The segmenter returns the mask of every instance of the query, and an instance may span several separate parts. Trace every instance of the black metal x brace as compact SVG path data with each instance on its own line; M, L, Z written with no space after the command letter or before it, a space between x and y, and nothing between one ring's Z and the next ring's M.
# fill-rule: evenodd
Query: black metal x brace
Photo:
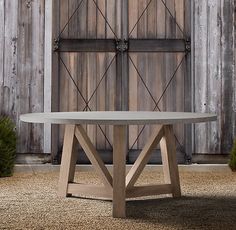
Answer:
M115 59L117 55L116 53L110 62L103 75L101 79L96 87L94 91L88 100L88 102L85 98L79 88L79 87L75 81L71 73L66 64L62 58L61 55L59 58L69 76L77 90L77 91L81 97L85 104L86 105L83 110L84 111L88 109L89 111L93 111L92 110L89 105L89 104L91 100L95 94L100 85L104 78L106 78L107 74L108 71ZM102 133L109 145L110 145L111 149L113 148L111 143L110 142L108 138L103 130L99 124L98 126Z
M59 39L72 19L76 13L80 8L84 0L81 0L78 5L75 9L74 11L71 15L68 20L63 27L58 36L55 40L59 40ZM171 11L168 7L164 0L158 0L161 1L167 11L173 20L180 31L183 35L183 36L187 41L187 37L185 33L178 23L176 19L173 15ZM108 21L106 17L100 8L95 0L92 0L98 10L102 16L108 26L114 35L117 40L118 38L118 37L114 30ZM130 36L134 30L145 13L153 1L154 0L150 0L146 6L143 11L140 15L137 21L134 25L130 32L129 33L129 38Z
M154 98L154 97L143 79L143 78L134 62L130 56L129 54L129 59L136 71L140 79L144 86L151 98L155 105L155 106L153 109L153 111L156 111L156 108L158 111L162 111L161 110L159 106L160 101L161 101L170 85L171 85L171 83L175 77L185 58L187 54L187 52L182 58L180 62L178 64L173 74L168 82L165 87L162 94L161 95L157 101ZM129 150L129 152L131 151L146 127L146 125L144 125L138 134L138 135L134 142ZM175 134L175 138L180 147L180 148L185 155L186 155L186 153L183 147L178 139L176 135Z

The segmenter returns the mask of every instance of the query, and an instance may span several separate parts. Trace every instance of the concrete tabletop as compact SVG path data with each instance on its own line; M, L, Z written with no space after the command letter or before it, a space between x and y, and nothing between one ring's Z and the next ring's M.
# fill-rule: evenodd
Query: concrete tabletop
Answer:
M20 116L20 120L25 122L36 123L41 123L64 124L96 124L103 125L101 124L110 125L134 125L157 124L164 124L187 123L195 123L213 121L217 120L217 116L215 114L201 113L175 112L159 112L137 111L98 111L94 112L62 112L40 113L34 113L24 114Z

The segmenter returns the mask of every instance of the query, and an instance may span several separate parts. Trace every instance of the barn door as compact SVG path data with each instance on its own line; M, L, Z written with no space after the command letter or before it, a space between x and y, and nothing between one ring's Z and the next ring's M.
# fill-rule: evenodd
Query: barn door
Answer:
M189 60L189 23L185 22L190 10L189 1L181 0L104 0L61 0L59 5L60 11L60 31L55 43L55 51L57 51L60 69L59 82L59 96L58 105L59 111L79 111L122 110L169 111L189 111L191 107L191 83L188 71L190 65ZM112 162L112 129L108 126L95 126L89 125L85 127L93 143L101 154L106 163ZM127 161L132 163L139 153L152 130L153 126L130 126L129 131L129 152L127 156ZM184 162L191 153L191 129L180 124L175 130L179 161ZM150 162L161 162L158 147ZM59 146L62 145L63 132L62 127L59 133ZM79 157L84 161L83 155Z

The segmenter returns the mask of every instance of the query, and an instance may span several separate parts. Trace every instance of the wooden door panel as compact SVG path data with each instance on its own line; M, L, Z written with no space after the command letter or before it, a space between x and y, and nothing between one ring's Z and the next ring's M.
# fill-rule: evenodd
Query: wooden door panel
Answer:
M108 70L105 78L103 75L111 61L114 57L115 53L68 53L61 53L60 72L60 111L107 110L115 110L117 106L116 104L120 95L117 95L116 84L117 84L116 73L117 68L115 59ZM170 83L169 83L178 65L181 61L184 53L129 53L129 82L127 102L129 105L129 110L166 111L184 111L184 84L185 64L184 62L175 75ZM79 38L90 39L103 38L115 39L120 37L121 33L121 0L99 0L94 2L93 0L84 0L75 14L74 11L79 5L81 1L73 0L60 0L61 4L60 28L63 29L62 38ZM184 22L184 0L167 0L162 2L161 0L154 0L150 2L146 0L128 0L129 7L128 11L129 19L128 29L130 33L129 38L145 38L149 39L166 38L183 38ZM86 129L90 138L98 150L112 150L112 128L106 126L96 127L89 124ZM131 126L129 129L129 148L136 149L141 149L144 145L147 139L153 130L153 126L146 127L140 136L137 141L135 141L143 127L140 126ZM183 126L179 125L176 129L176 135L181 145L183 144L184 134ZM60 145L62 145L62 136L63 128L61 128L60 135ZM70 19L69 25L65 28L66 23ZM176 26L174 16L178 22L178 26ZM166 10L165 3L169 10Z

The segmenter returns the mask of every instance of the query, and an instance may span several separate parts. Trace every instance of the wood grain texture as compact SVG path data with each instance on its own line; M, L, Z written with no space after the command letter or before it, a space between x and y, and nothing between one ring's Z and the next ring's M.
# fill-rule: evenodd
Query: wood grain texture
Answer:
M77 124L75 131L75 135L79 142L79 143L84 150L87 156L92 164L95 168L96 171L100 176L102 180L102 181L107 188L107 189L111 189L112 187L113 181L111 176L100 157L92 143L82 126L78 125Z
M194 56L202 58L195 58L194 62L195 74L194 78L195 84L195 94L194 92L195 100L195 111L203 112L207 111L206 107L208 82L207 81L207 41L207 3L205 0L204 2L200 1L196 1L195 4L196 15L194 17L195 23L199 26L194 30L195 35L194 40L194 49L195 51ZM208 135L207 128L208 124L203 124L195 126L195 147L194 152L202 153L207 151L208 147L207 146Z
M72 160L76 158L73 156L75 153L73 148L76 140L75 135L75 125L68 125L65 127L64 142L63 147L62 160L60 168L59 182L58 187L58 195L61 197L66 197L68 194L68 184L69 182L73 182L74 170L75 166L75 162L76 161Z
M132 187L135 183L146 165L149 160L151 154L153 149L155 148L160 141L164 133L163 134L162 126L156 128L155 132L153 132L152 136L149 138L146 144L140 154L138 158L130 170L126 177L126 187L127 189Z
M235 79L234 68L234 45L233 40L235 36L232 29L235 22L234 14L233 10L234 6L234 1L221 1L219 0L215 1L195 1L193 12L195 12L193 26L194 24L194 55L193 60L194 76L194 93L195 97L194 102L196 112L214 112L218 114L219 118L217 122L210 124L195 125L195 153L227 153L230 151L235 133L235 108L234 104L233 87Z
M69 83L69 76L65 68L61 62L61 61L57 64L59 64L60 71L59 86L59 90L61 95L68 97ZM58 30L62 31L62 30L66 24L69 18L69 1L60 0L60 19L59 24L58 22L60 29ZM63 100L59 99L59 110L62 111L68 111L68 104L66 100ZM60 126L59 129L59 140L60 146L62 145L64 136L64 126ZM60 57L67 66L69 64L69 60L68 55L64 54L60 54ZM69 33L69 27L66 27L61 35L62 38L67 38Z
M235 21L235 0L212 0L204 1L197 0L191 1L193 5L192 26L193 61L192 65L193 81L188 77L189 73L186 69L190 62L189 57L179 71L169 90L160 103L160 107L164 110L183 110L190 110L190 103L194 105L193 110L197 112L216 112L220 118L217 123L196 125L194 129L193 147L195 153L228 153L231 148L233 139L236 134L235 113L236 109L235 76L235 36L234 31ZM35 1L21 0L0 0L0 17L1 21L0 30L0 61L0 100L1 112L9 115L15 120L19 136L17 151L22 153L30 152L35 153L43 151L43 127L39 125L26 125L18 122L20 114L35 111L43 111L44 105L43 93L44 81L44 55L43 48L44 44L45 6L44 0ZM100 13L96 8L92 0L85 0L76 14L62 34L63 38L73 37L80 38L115 38L113 34ZM162 2L153 0L147 11L142 17L130 37L137 38L181 38L182 32L177 28ZM155 98L159 96L165 86L172 71L180 59L180 55L168 55L160 53L146 57L141 54L131 55L143 75ZM68 111L69 107L80 112L84 107L84 103L80 96L75 94L75 89L62 65L58 65L57 55L53 54L53 65L52 110ZM84 54L63 54L62 56L68 64L83 95L88 95L88 60L90 64L94 58L98 69L104 69L108 64L112 54L105 54L105 58L99 53L95 58ZM129 71L129 101L131 110L140 109L150 110L152 103L150 98L138 79L137 74L130 64ZM108 72L109 76L96 95L96 108L103 109L105 104L105 110L114 110L116 98L115 91L115 76L116 68L114 63ZM53 2L54 7L53 38L57 37L59 30L58 25L62 29L80 1L76 0L62 0ZM96 2L116 33L121 36L121 12L120 8L122 0L97 0ZM186 0L166 0L165 2L176 19L181 28L185 30L186 34L190 36L189 13L187 6L191 2ZM129 0L129 31L132 29L138 18L148 3L148 0ZM100 134L96 128L93 132L95 145L101 148L111 148ZM135 140L139 128L131 127L131 140ZM138 142L134 147L139 149L149 133L149 130ZM103 128L112 143L112 129L108 127ZM176 130L182 145L183 141L183 131L181 127ZM62 146L63 129L60 133L60 144L54 140L52 146ZM101 72L97 71L95 75L94 84L98 82ZM190 142L185 138L185 147L191 149ZM188 138L191 128L187 128L184 136ZM59 133L56 128L51 136L56 137ZM72 98L68 104L64 98ZM57 99L60 92L61 100ZM60 67L60 76L58 73Z
M7 26L8 30L14 31L18 31L18 32L13 40L15 44L11 43L14 47L16 57L14 67L11 71L11 73L15 74L15 82L13 77L9 78L12 85L11 96L15 97L14 101L8 100L12 109L16 108L16 112L14 116L18 121L19 115L26 112L36 112L43 111L43 99L44 65L44 1L31 2L27 1L6 1L7 4L15 4L8 7L13 11L17 6L18 11L12 14L13 18L7 17L13 23L19 21L14 27L13 24ZM43 151L43 126L34 125L26 126L17 124L20 133L24 133L24 135L20 135L20 144L18 150L20 152L28 152L37 153ZM10 67L9 63L5 68ZM6 84L9 80L5 80ZM8 108L8 114L10 111L8 106ZM14 58L11 59L13 62Z
M2 109L3 105L3 99L4 77L4 55L5 51L4 47L5 41L5 6L5 0L1 0L0 3L0 19L2 23L1 22L0 29L0 49L2 52L0 54L0 106Z
M52 46L53 48L52 40L53 42L52 35L52 29L53 25L52 20L52 8L53 4L51 0L45 0L45 18L44 20L48 23L45 23L45 27L44 40L44 70L43 68L44 76L44 80L43 84L44 90L44 112L50 112L52 108L52 89L51 91L52 83ZM52 128L50 124L45 124L44 127L44 131L43 135L44 141L44 153L51 153L51 145L52 147L51 141L52 137L51 132Z
M126 191L126 197L129 198L139 197L146 196L151 196L165 194L171 194L172 190L172 188L170 184L165 184L161 185L149 185L139 186L135 186L131 188Z
M222 15L222 38L221 36L222 47L220 46L222 54L222 89L221 93L222 98L221 115L221 130L220 145L221 143L220 152L223 153L227 153L231 150L233 141L236 136L236 114L235 103L236 105L235 96L235 78L236 80L234 60L235 56L235 36L233 28L235 24L234 18L235 10L235 5L233 0L229 1L224 0L222 3L221 13Z
M97 199L112 200L113 195L111 189L110 191L108 190L103 186L94 185L90 185L74 183L69 183L68 186L68 193L69 193L76 196L82 196L89 197L87 196L96 197Z
M168 125L170 126L164 126L164 136L161 140L160 144L161 150L163 169L164 175L164 179L166 184L171 184L173 197L179 197L181 196L180 185L178 167L176 157L176 151L174 134L173 130L173 126Z
M59 72L60 68L60 62L58 53L52 51L52 77L51 81L53 82L51 89L52 100L51 101L51 110L54 111L60 111L60 101L59 97L60 87L60 83L58 80L59 76L60 76ZM52 31L52 35L53 41L58 38L60 31L60 2L58 1L53 1L52 4L52 26L53 24ZM59 127L57 126L53 126L52 129L51 151L51 159L53 163L58 163L59 140Z
M125 201L126 196L125 181L126 170L125 166L126 164L127 142L127 126L114 126L113 137L113 165L114 163L113 172L113 217L117 217L121 218L126 216L126 199Z
M193 111L194 104L193 101L194 96L192 92L193 92L193 74L192 74L194 70L192 63L193 57L194 56L193 43L191 46L191 52L186 55L185 58L185 68L183 69L184 79L185 84L184 85L184 92L185 96L184 105L184 111ZM184 30L185 36L186 36L191 39L193 38L191 38L193 31L193 21L194 21L192 16L194 12L193 9L194 2L192 1L185 1L184 4L185 11L183 24L179 24L184 26ZM184 141L181 143L184 143L185 153L186 154L185 161L187 162L191 161L193 150L193 140L194 136L193 127L191 124L184 126Z

